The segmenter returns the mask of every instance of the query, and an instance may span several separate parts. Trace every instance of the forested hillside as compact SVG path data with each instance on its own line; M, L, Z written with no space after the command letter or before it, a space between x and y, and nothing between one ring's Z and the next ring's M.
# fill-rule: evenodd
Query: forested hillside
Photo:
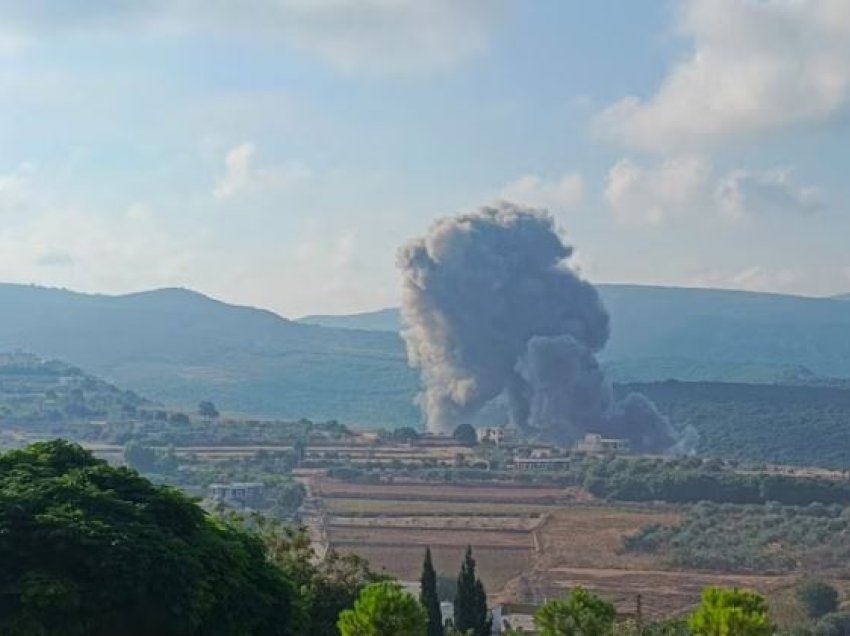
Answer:
M683 431L692 426L699 434L696 450L701 454L725 458L747 459L771 462L827 466L842 469L850 467L850 391L840 388L667 381L669 382L616 385L615 390L620 396L632 391L640 391L652 399L677 429Z

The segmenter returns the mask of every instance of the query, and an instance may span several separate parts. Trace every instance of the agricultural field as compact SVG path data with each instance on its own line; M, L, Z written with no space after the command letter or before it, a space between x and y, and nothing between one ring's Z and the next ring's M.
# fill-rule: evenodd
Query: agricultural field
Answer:
M310 478L310 489L327 543L342 552L352 552L368 559L376 568L404 580L417 580L425 547L430 545L438 572L453 577L467 545L472 546L481 576L494 602L539 603L579 584L613 601L621 612L634 612L639 598L644 616L659 617L684 612L697 602L703 586L714 585L747 587L774 595L792 586L798 576L796 572L766 573L741 573L702 571L673 565L663 554L625 549L626 541L648 527L674 528L683 522L682 505L614 503L597 500L574 488L534 487L504 485L404 483L355 484L334 480L315 473Z

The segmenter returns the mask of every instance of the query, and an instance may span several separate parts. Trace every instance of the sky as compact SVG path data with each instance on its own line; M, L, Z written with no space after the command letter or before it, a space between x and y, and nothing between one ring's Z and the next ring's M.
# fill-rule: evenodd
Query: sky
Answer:
M846 0L325 0L28 0L0 1L0 280L114 294L163 287L187 287L226 301L268 308L286 316L363 311L396 304L400 294L395 252L406 240L424 234L435 219L503 199L550 210L575 252L572 264L592 281L731 288L820 296L850 292L850 3Z

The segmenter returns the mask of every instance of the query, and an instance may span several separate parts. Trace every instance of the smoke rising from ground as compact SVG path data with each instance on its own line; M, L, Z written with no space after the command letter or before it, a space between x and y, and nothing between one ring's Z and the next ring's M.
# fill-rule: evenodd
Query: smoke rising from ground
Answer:
M645 397L635 394L616 404L596 357L609 338L609 318L594 287L566 265L573 250L561 240L549 213L504 203L435 222L426 237L413 240L399 250L398 263L403 275L403 333L410 363L420 369L424 388L418 399L431 431L448 432L461 423L469 421L485 405L497 398L506 399L513 425L551 440L568 443L591 431L628 438L636 450L658 450L670 446L672 438L666 421Z

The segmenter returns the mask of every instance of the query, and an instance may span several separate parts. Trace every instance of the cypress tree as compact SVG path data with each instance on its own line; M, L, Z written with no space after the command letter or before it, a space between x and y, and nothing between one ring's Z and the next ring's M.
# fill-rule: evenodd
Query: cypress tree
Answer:
M468 546L465 555L458 577L457 595L454 606L454 627L462 633L471 629L475 636L488 636L491 632L491 619L488 613L486 592L481 581L476 578L475 563L470 545Z
M432 561L431 549L426 547L426 551L420 581L420 601L425 609L428 621L427 632L427 636L444 636L442 617L437 589L437 576Z

